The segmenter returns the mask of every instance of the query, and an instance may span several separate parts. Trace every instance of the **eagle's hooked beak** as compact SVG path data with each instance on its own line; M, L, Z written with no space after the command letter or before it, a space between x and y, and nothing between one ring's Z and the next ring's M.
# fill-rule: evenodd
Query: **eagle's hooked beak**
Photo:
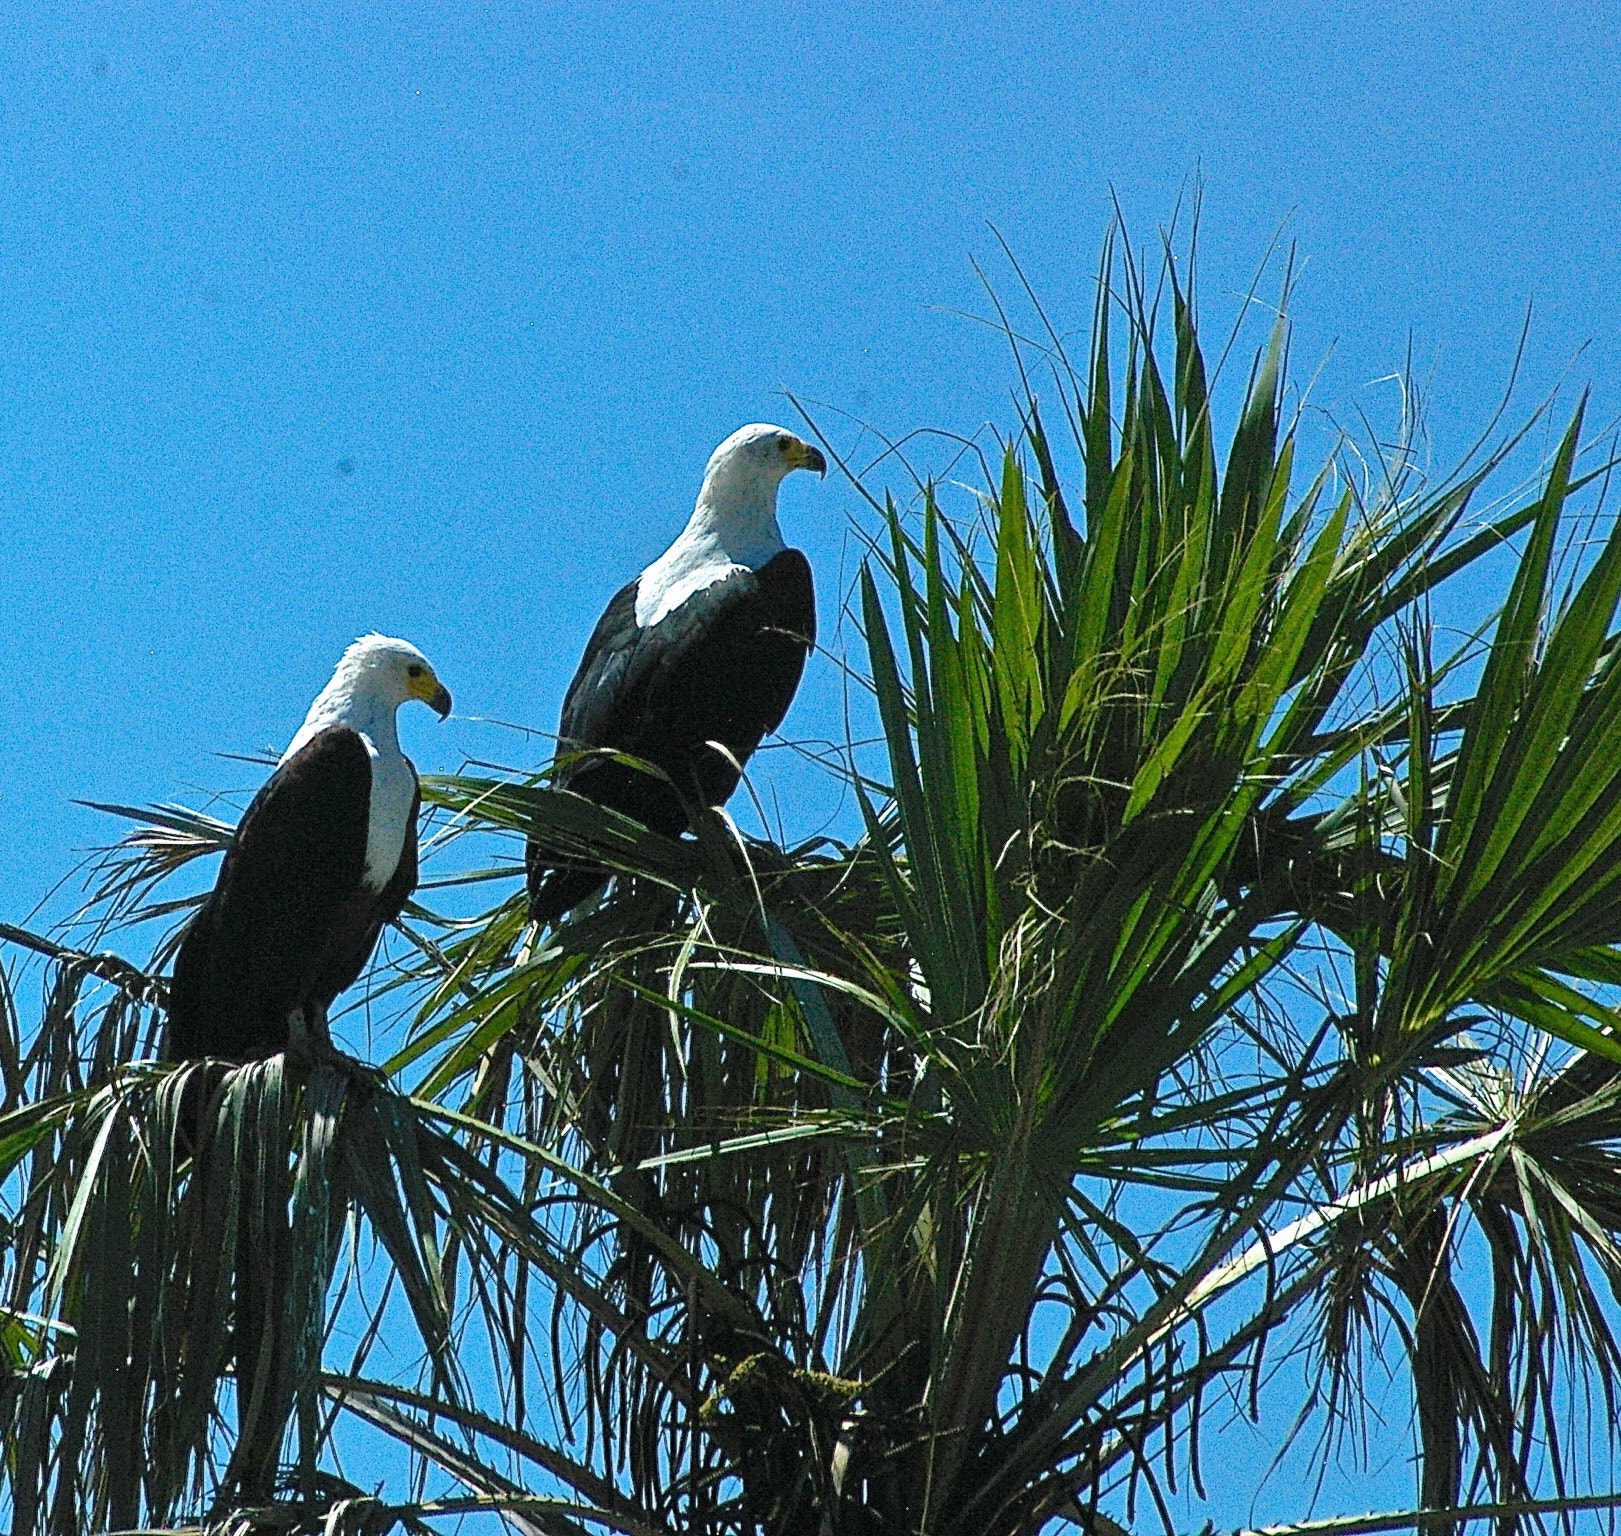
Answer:
M824 478L827 471L827 463L824 455L819 449L797 438L791 438L784 446L785 455L792 468L813 470Z
M410 689L412 696L427 704L443 721L452 711L452 696L431 671L425 671L422 675L411 680Z

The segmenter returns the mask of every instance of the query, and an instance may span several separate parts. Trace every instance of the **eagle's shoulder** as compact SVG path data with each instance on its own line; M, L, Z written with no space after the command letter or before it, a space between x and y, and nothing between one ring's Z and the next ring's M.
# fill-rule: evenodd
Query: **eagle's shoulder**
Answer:
M266 860L271 867L284 868L318 856L316 850L325 849L341 868L333 871L341 881L350 875L347 865L359 858L351 878L357 883L363 868L372 774L371 752L360 733L347 725L333 724L322 728L280 764L252 801L239 826L232 851L233 863L239 867Z

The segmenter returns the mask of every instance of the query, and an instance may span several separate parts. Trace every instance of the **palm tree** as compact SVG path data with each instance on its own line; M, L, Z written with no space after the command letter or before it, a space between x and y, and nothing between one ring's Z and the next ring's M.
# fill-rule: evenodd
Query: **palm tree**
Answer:
M462 866L401 917L405 958L376 978L371 1001L404 1021L384 1084L280 1059L214 1075L201 1147L176 1142L178 1099L199 1068L134 1064L161 1008L163 947L140 969L96 948L7 929L46 960L45 1005L25 1033L8 1007L0 1165L5 1205L5 1494L20 1532L132 1528L206 1518L238 1530L435 1528L440 1518L486 1508L521 1530L974 1536L1173 1525L1167 1490L1210 1474L1199 1449L1236 1400L1258 1412L1268 1347L1304 1356L1315 1386L1269 1433L1354 1431L1369 1412L1368 1360L1395 1339L1412 1396L1418 1466L1413 1509L1311 1530L1446 1529L1489 1515L1505 1532L1607 1499L1620 1360L1609 1297L1621 1282L1621 1021L1608 1000L1621 976L1621 535L1580 514L1604 483L1576 411L1529 493L1477 510L1526 438L1522 430L1440 484L1423 481L1401 444L1368 467L1337 443L1310 476L1296 469L1304 418L1286 408L1281 320L1239 387L1206 368L1189 275L1108 242L1087 356L1074 361L1032 300L1036 342L998 311L1019 371L1018 422L977 464L983 488L966 514L926 475L900 501L846 462L873 534L853 602L867 657L851 674L852 718L876 715L880 735L830 761L860 817L856 836L784 847L745 836L720 812L674 842L526 775L474 771L423 784ZM94 902L104 925L182 911L159 887L231 828L164 807L107 857ZM620 871L606 901L543 937L527 930L516 878L526 836ZM1429 617L1432 593L1499 572L1507 595L1490 625L1450 645ZM344 1439L365 1432L406 1446L433 1484L375 1488L342 1472ZM1219 452L1212 388L1237 422Z

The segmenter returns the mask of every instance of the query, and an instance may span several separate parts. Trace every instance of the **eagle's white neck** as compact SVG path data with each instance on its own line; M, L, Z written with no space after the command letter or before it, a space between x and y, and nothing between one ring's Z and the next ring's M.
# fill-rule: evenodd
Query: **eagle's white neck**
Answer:
M671 547L640 574L634 616L641 629L656 624L690 597L740 569L755 570L786 548L776 517L778 479L721 477L712 471L706 478L691 519Z
M373 750L398 755L400 751L397 733L396 713L397 707L363 694L335 692L336 678L312 705L303 724L281 759L284 763L320 730L333 725L344 725L363 735Z
M359 733L367 749L371 767L367 846L363 885L378 891L393 877L402 854L417 783L414 768L402 752L398 741L396 715L398 702L375 686L376 678L364 668L350 665L345 661L311 707L304 722L280 760L284 765L322 729L342 725Z

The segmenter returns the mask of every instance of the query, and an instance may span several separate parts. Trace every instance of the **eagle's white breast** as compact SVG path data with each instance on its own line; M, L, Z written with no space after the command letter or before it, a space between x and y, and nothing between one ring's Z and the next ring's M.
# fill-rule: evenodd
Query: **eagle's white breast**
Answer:
M723 557L667 567L662 559L644 571L638 581L635 608L636 621L639 628L645 629L655 625L693 596L747 567Z
M365 733L361 733L371 760L372 775L365 866L362 883L370 890L381 890L396 873L403 850L416 788L415 775L411 765L397 747L392 752L381 750Z
M723 540L712 527L700 524L696 515L693 524L638 577L634 615L639 629L654 626L696 594L737 573L756 570L784 549L782 538L773 525L762 530L746 529Z

